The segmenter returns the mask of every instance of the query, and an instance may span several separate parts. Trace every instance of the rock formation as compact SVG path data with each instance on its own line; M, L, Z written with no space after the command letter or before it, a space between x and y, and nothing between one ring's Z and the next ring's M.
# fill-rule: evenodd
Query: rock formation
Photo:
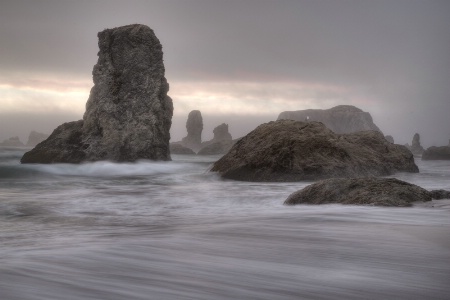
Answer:
M428 148L423 152L422 156L422 160L450 160L450 147L448 146L441 146L439 147L433 146Z
M98 34L99 44L98 62L93 69L93 78L94 84L87 102L83 120L67 123L60 126L43 142L22 157L21 163L77 163L83 161L109 160L114 161L135 161L139 159L164 160L170 160L169 146L171 121L173 110L172 100L167 95L169 86L164 76L165 70L163 62L162 46L152 30L148 26L136 24L105 30ZM60 153L54 157L49 154L54 152Z
M202 155L210 155L225 154L231 148L234 143L231 135L228 130L228 124L223 123L213 129L214 136L212 140L202 143L202 147L197 154Z
M410 151L403 146L389 143L379 131L362 131L350 134L337 134L318 122L303 122L288 120L280 120L261 125L241 139L232 147L230 151L214 164L211 171L219 172L223 178L248 181L290 181L313 180L337 177L357 177L389 175L398 172L418 172L418 168Z
M14 136L16 137L9 137L11 138L4 140L1 144L0 142L0 146L9 147L23 147L24 145L20 140L18 136Z
M196 154L191 148L185 147L183 145L176 143L171 143L170 146L170 150L171 154L191 155L195 155Z
M299 191L292 193L284 203L288 205L301 204L326 204L335 203L357 205L396 206L410 206L414 202L423 202L430 201L434 198L440 199L450 196L450 192L439 190L430 192L416 185L412 184L393 178L333 178L320 181L311 185Z
M29 135L28 140L26 144L27 147L33 147L40 143L41 142L47 139L49 136L48 134L40 133L35 131L31 131Z
M187 132L187 136L182 139L181 144L182 145L191 149L197 152L201 147L202 139L203 121L201 113L199 110L194 110L189 113L186 125Z
M381 130L374 124L370 113L362 111L362 110L356 107L348 105L340 105L332 108L323 110L319 109L311 109L295 111L287 111L280 113L277 120L286 119L300 121L316 121L324 123L327 127L336 133L342 134L343 133L350 133L368 130L373 130L381 132Z
M421 145L420 142L420 135L417 133L415 133L413 137L412 143L411 146L411 152L415 155L420 155L423 153L424 149Z
M386 140L393 144L395 143L394 140L394 138L390 135L386 135L385 138Z

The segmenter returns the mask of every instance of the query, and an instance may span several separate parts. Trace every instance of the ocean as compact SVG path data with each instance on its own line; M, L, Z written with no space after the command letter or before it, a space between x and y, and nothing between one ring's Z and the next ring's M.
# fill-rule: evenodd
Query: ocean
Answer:
M76 165L63 164L47 165L20 165L20 159L26 149L0 148L0 300L170 299L450 299L450 199L421 203L409 208L331 205L315 206L284 206L283 202L291 193L304 187L312 182L282 183L260 183L225 180L208 170L218 156L172 156L173 161L124 163L99 162ZM393 176L428 189L450 189L450 161L418 161L420 174L400 173Z

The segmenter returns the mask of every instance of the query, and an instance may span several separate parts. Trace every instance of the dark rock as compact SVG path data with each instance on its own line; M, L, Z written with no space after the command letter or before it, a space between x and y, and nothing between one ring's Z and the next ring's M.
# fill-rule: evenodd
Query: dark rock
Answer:
M4 140L1 144L0 142L0 146L11 147L23 147L24 145L20 140L18 136L14 136L16 137L9 137L11 138Z
M430 147L423 152L422 156L422 160L450 160L450 147L446 146L437 147L433 146L434 147Z
M203 122L201 112L198 110L194 110L189 113L188 118L186 123L187 135L186 137L182 139L181 143L182 145L191 149L197 152L201 147L202 139L201 139L203 127Z
M287 111L283 112L279 115L277 120L286 119L300 121L315 121L324 123L327 127L336 133L351 133L361 131L372 130L382 132L374 123L370 114L356 107L348 105L340 105L332 108L323 110L319 109L311 109L295 111Z
M291 181L312 180L336 177L359 177L388 175L398 172L418 172L418 168L415 164L413 154L403 146L389 143L379 131L365 131L349 134L336 134L319 122L303 122L288 120L280 120L261 125L237 142L230 151L214 164L212 170L218 172L225 178L248 181Z
M202 155L210 155L225 154L232 146L236 142L232 140L232 137L228 130L228 124L223 123L213 129L214 136L212 140L208 141L202 143L202 147L197 154Z
M450 191L442 190L442 189L440 190L433 190L430 192L433 199L437 200L446 199L450 199Z
M37 147L26 153L22 157L21 162L34 163L80 163L86 159L86 154L82 148L82 134L83 120L65 123L56 128L45 142L40 143Z
M214 136L212 140L212 142L224 142L231 141L232 139L232 137L228 130L228 124L222 123L222 124L214 128L213 131Z
M224 154L230 150L233 144L232 140L227 142L223 141L225 142L218 142L212 143L202 148L197 154L200 155L213 155Z
M47 139L49 136L48 134L40 133L35 131L31 131L26 144L27 147L33 147L40 143L41 142Z
M394 144L394 138L390 135L386 135L385 138L386 140L393 144Z
M196 153L191 149L180 144L176 143L172 143L171 142L170 147L171 154L175 154L190 155L195 155Z
M424 148L421 146L420 141L420 135L417 133L415 133L413 137L413 138L410 151L415 155L422 155L423 151L424 153Z
M417 201L424 202L432 200L432 193L418 186L392 178L333 178L320 181L290 195L284 203L288 205L301 204L327 204L334 203L358 205L395 206L411 206L412 203Z
M170 153L169 146L171 121L173 110L172 100L167 95L169 86L164 76L165 70L163 62L162 46L152 30L148 27L143 25L129 25L112 29L107 29L99 33L99 46L98 61L93 70L93 76L94 86L91 90L83 120L77 122L76 131L82 126L81 135L79 131L54 134L34 148L32 155L25 155L22 159L22 163L71 162L107 160L116 161L135 161L139 159L170 160ZM50 140L62 136L76 136L78 145L70 144L69 150L65 148L68 144ZM53 150L61 153L57 161L46 159L42 161L38 159L49 157L48 150L50 145L58 145L62 147ZM57 127L61 130L72 130L74 126L63 126ZM73 157L73 152L80 153ZM64 157L65 152L68 156Z

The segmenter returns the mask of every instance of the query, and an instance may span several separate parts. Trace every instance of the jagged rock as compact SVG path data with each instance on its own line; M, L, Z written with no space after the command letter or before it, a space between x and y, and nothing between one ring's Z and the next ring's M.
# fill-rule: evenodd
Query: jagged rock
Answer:
M225 178L248 181L289 181L312 180L336 177L359 177L388 175L398 172L418 172L412 153L403 146L389 143L379 131L365 131L349 134L336 134L319 122L303 122L288 120L280 120L261 125L241 139L232 147L230 151L214 164L211 170L220 173Z
M222 123L222 124L214 128L213 132L214 136L212 140L212 142L224 142L231 141L232 139L232 137L228 130L228 124Z
M202 147L197 154L202 155L210 155L225 154L232 146L236 142L232 140L232 137L228 130L228 124L223 123L213 129L214 136L212 140L208 141L202 143Z
M182 139L181 143L182 145L191 149L197 152L201 147L202 140L201 138L203 127L203 121L201 113L199 110L194 110L189 113L186 125L187 132L187 136Z
M16 137L9 137L11 138L4 140L1 144L0 142L0 146L9 147L23 147L24 145L20 140L18 136L14 136Z
M415 155L420 155L424 152L424 148L421 146L420 141L420 135L417 133L415 133L413 137L412 143L411 146L411 152Z
M312 109L293 111L287 111L280 113L277 120L286 119L300 121L316 121L324 123L327 127L336 133L342 134L343 133L351 133L360 131L371 130L382 132L374 123L370 113L362 111L362 110L356 107L348 105L340 105L326 110L318 109Z
M94 84L87 102L83 120L62 125L55 130L77 130L73 132L53 132L46 141L41 143L22 158L21 163L46 163L92 161L105 160L118 161L135 161L139 159L170 160L170 152L169 147L171 119L173 112L172 100L167 95L169 86L164 76L165 70L163 62L162 46L152 30L144 25L135 24L102 31L98 34L99 44L98 62L93 69L93 78ZM58 145L61 147L53 150L62 153L52 159L39 160L41 157L48 158L49 145ZM76 136L76 144L51 140L56 138Z
M288 205L301 204L327 204L334 203L358 205L397 206L410 206L414 202L422 202L431 201L434 194L416 185L412 184L393 178L333 178L320 181L308 186L301 190L293 193L288 197L284 203Z
M176 143L172 143L171 142L170 147L171 154L175 154L190 155L195 155L196 153L191 149L180 144Z
M433 146L428 148L423 152L422 156L422 160L450 160L450 147L448 146L443 146L439 147Z
M391 143L395 144L394 143L394 139L391 135L387 135L386 134L385 139Z
M48 134L40 133L35 131L31 131L26 144L27 147L33 147L40 143L41 142L47 139L49 136Z

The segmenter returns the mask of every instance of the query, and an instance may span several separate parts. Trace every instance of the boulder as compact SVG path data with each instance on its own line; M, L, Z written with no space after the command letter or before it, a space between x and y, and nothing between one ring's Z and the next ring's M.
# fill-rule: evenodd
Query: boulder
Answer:
M1 144L0 142L0 146L11 147L23 147L24 145L20 140L18 136L14 136L16 137L9 137L11 138L4 140Z
M301 190L293 193L288 197L284 203L288 205L301 204L326 204L335 203L357 205L396 206L411 206L413 202L422 202L431 201L433 197L433 192L430 192L416 185L412 184L393 178L333 178L320 181L308 186Z
M47 139L49 136L48 134L40 133L35 131L31 131L29 135L28 140L26 144L27 147L33 147L40 143L41 142Z
M418 172L418 168L415 164L413 156L406 147L388 142L379 131L363 131L350 134L336 134L320 122L304 122L289 120L280 120L261 125L234 144L230 151L214 164L211 171L219 172L223 178L247 181L275 181L279 182L290 181L313 180L337 177L357 177L389 175L398 172Z
M450 147L448 146L441 146L439 147L433 146L428 148L423 152L422 156L422 160L450 160Z
M394 144L394 138L390 135L386 135L385 138L386 140L393 144Z
M315 121L324 123L327 127L336 133L351 133L361 131L372 130L382 132L374 123L370 113L362 111L362 110L356 107L348 105L340 105L326 110L318 109L312 109L293 111L287 111L280 113L277 120L286 119L300 121Z
M422 155L423 151L424 153L424 148L421 146L420 141L420 135L417 133L415 133L413 137L413 138L410 150L415 155Z
M431 193L432 198L436 200L446 199L450 199L450 191L448 191L440 189L441 190L432 190Z
M171 154L191 155L195 155L196 154L191 148L185 147L182 145L178 143L172 143L171 142L170 147Z
M51 134L49 138L24 155L21 163L47 163L92 161L107 160L119 162L128 161L135 161L139 159L164 160L170 160L170 152L169 147L171 120L173 112L172 100L167 95L169 86L164 75L165 71L163 60L162 46L152 30L144 25L135 24L111 29L106 29L98 34L99 44L98 62L93 69L93 78L94 84L87 102L83 120L64 124L59 127ZM48 149L53 145L60 145L54 151L62 153L52 159L39 160L39 158L49 158ZM66 143L64 137L76 137L76 139L70 138L70 144ZM61 132L62 130L75 131L71 132ZM60 141L51 140L62 138Z
M182 139L181 143L182 145L191 149L197 152L201 147L202 139L201 139L203 127L203 121L201 113L199 110L194 110L189 113L186 125L187 132L187 136Z

